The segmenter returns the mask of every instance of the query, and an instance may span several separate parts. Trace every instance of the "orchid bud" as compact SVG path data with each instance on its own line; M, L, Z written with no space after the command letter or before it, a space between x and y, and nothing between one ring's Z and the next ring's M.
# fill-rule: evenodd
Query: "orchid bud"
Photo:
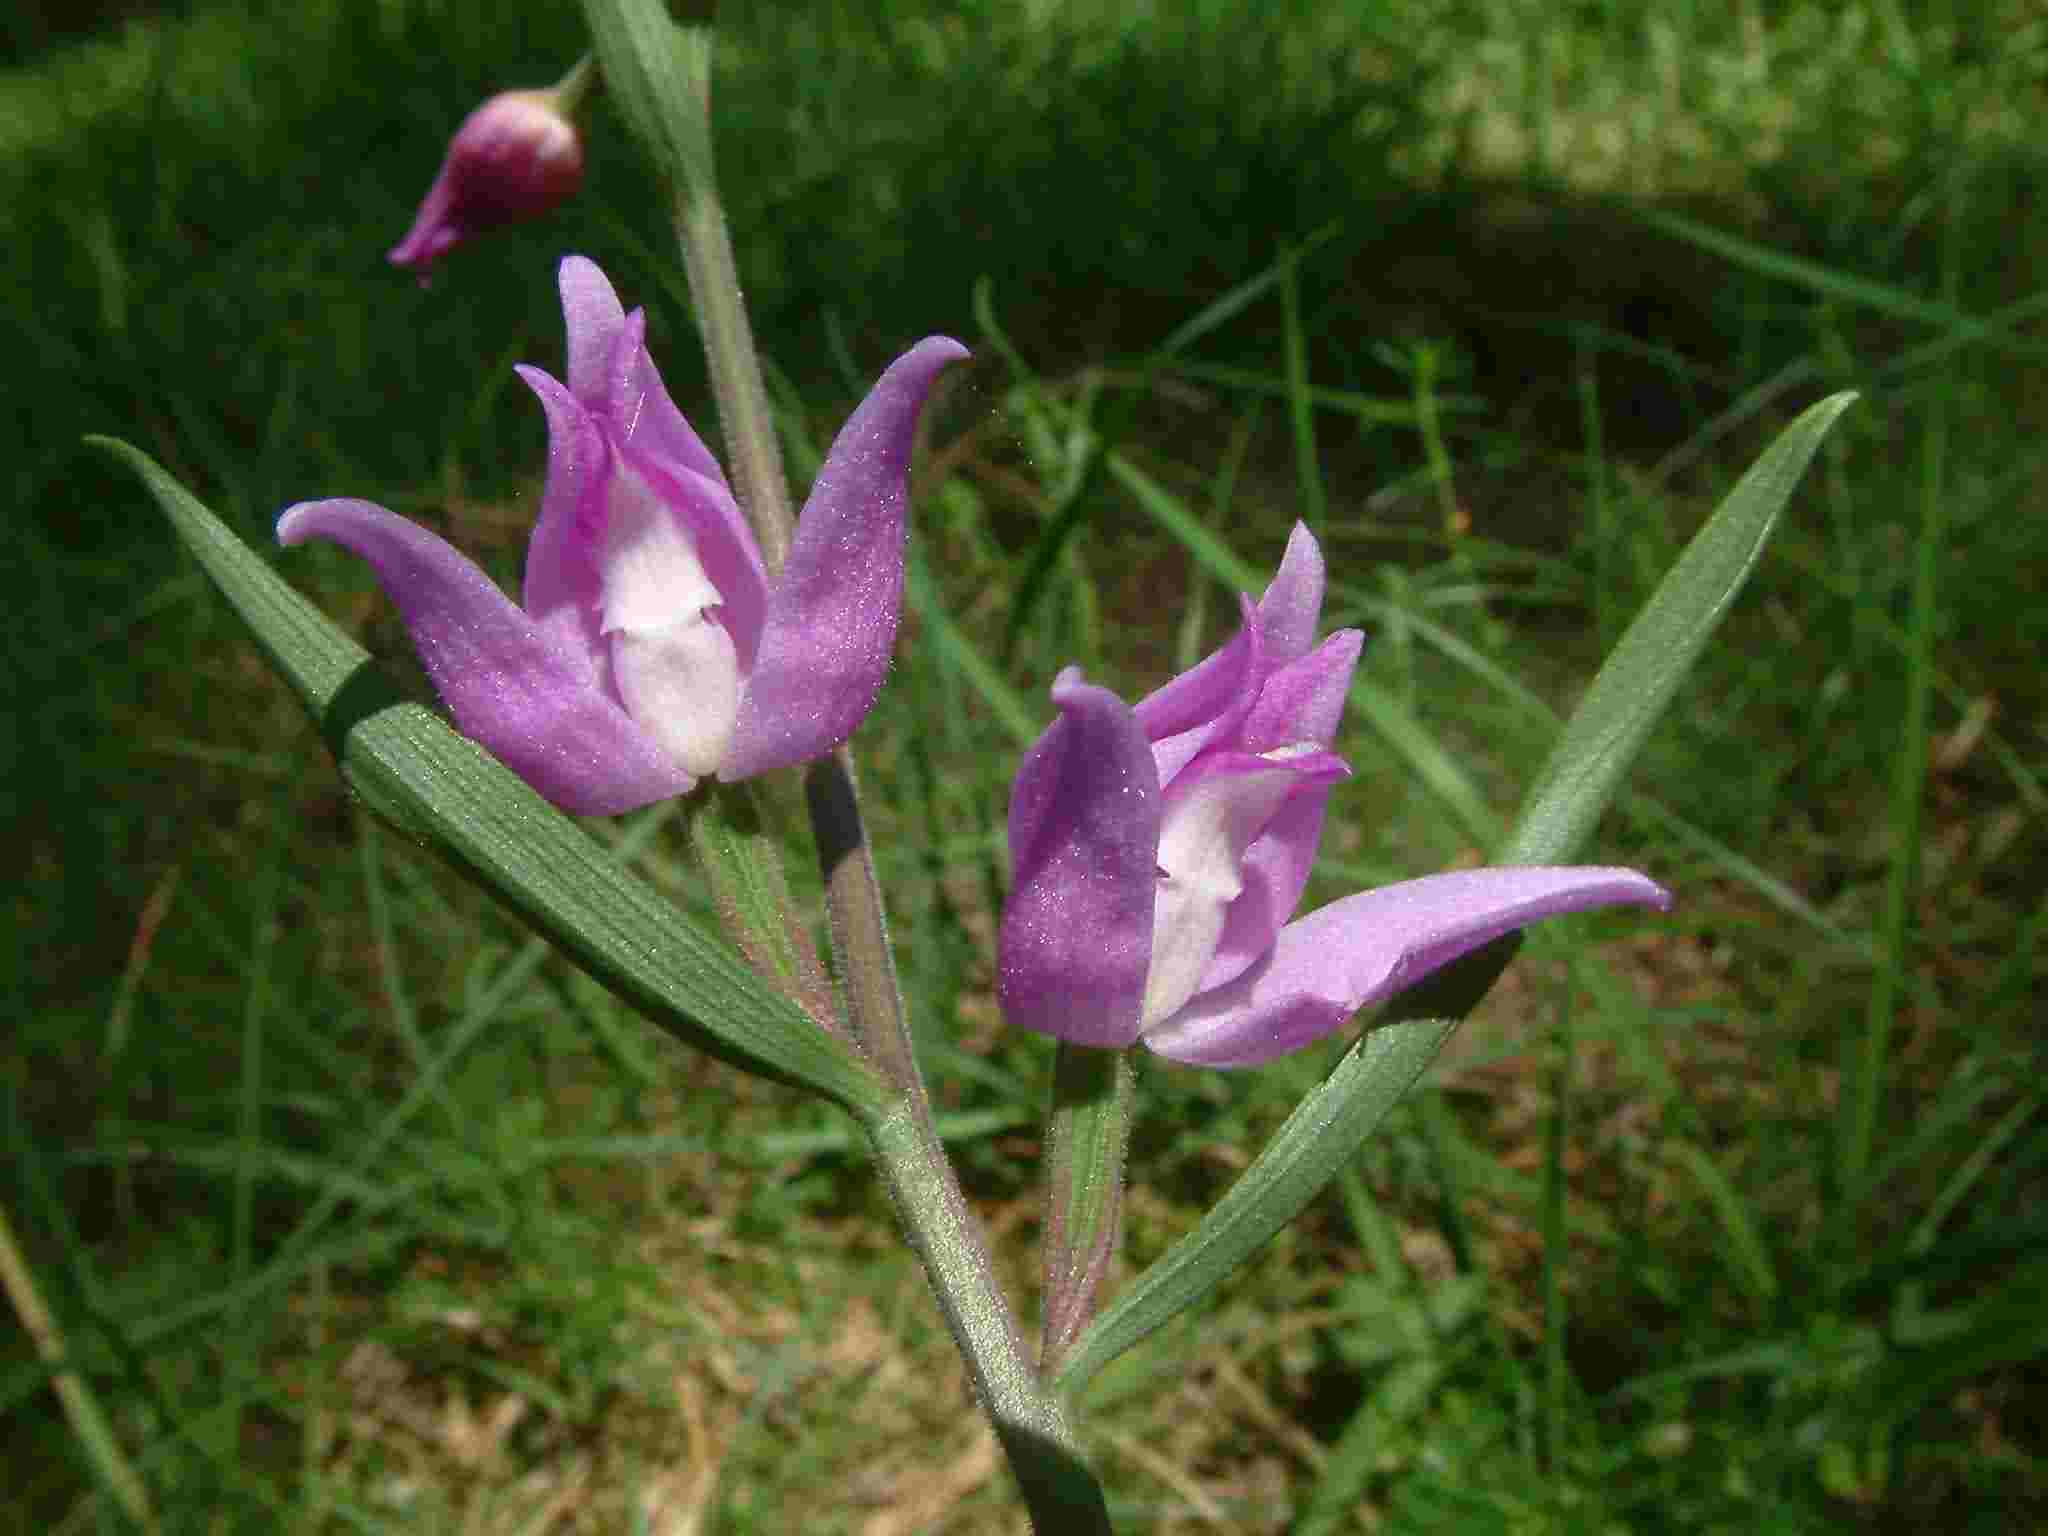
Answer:
M426 275L437 260L469 236L548 214L579 188L585 164L581 132L566 111L564 87L546 90L520 90L498 94L473 111L457 131L438 174L404 240L389 253L388 261Z

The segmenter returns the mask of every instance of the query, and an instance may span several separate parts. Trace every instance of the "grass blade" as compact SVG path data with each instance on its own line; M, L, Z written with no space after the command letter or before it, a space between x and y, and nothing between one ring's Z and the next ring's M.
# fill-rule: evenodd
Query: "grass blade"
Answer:
M1967 340L1983 342L2002 352L2036 360L2043 354L2040 345L2028 345L1951 304L1928 301L1906 291L1787 254L1725 232L1673 212L1651 209L1638 215L1655 229L1761 275L1791 282L1819 296L1840 300L1864 309L1932 326ZM2029 311L2017 308L2013 312L2023 317Z
M1729 1267L1759 1306L1767 1306L1777 1296L1778 1282L1767 1247L1733 1183L1711 1157L1691 1143L1679 1142L1672 1148L1672 1156L1682 1164L1698 1186L1721 1224Z
M1289 413L1296 453L1298 487L1303 498L1303 518L1319 538L1327 531L1327 498L1315 442L1314 409L1308 376L1307 349L1300 312L1298 273L1299 253L1287 250L1279 261L1284 360L1288 390Z
M51 1374L50 1380L71 1428L94 1471L133 1523L151 1532L157 1528L144 1484L123 1452L109 1422L85 1378L65 1365L66 1347L55 1320L45 1304L4 1211L0 1209L0 1284Z

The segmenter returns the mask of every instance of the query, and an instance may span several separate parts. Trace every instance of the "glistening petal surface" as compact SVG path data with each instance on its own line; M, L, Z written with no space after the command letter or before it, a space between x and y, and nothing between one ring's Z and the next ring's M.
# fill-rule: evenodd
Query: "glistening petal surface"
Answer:
M620 708L591 684L586 666L508 599L479 567L429 531L370 502L341 499L298 504L280 518L277 537L287 546L325 537L367 560L402 615L429 676L463 732L480 743L555 804L577 814L612 815L685 792L695 783Z
M1503 867L1447 873L1384 887L1339 900L1282 929L1270 954L1230 984L1196 996L1180 1013L1146 1034L1146 1045L1158 1054L1186 1064L1225 1067L1256 1065L1297 1049L1340 1028L1363 1006L1392 995L1465 953L1542 918L1615 903L1668 907L1669 893L1632 869Z
M1365 638L1359 630L1333 632L1321 645L1287 663L1269 669L1255 702L1240 723L1234 744L1247 751L1264 752L1305 743L1327 748L1334 739Z
M611 421L621 440L647 456L668 460L717 484L730 501L730 491L720 465L673 402L645 344L645 311L636 308L627 318L618 335L610 363L607 398ZM735 529L751 545L752 537L734 508Z
M1149 744L1130 707L1109 690L1087 683L1078 668L1067 668L1054 683L1053 699L1061 715L1024 757L1012 794L1008 825L1014 884L1004 910L998 946L998 991L1001 1007L1010 1023L1090 1046L1121 1048L1135 1041L1151 952L1162 799Z
M1246 851L1242 866L1244 889L1231 906L1221 937L1201 981L1204 991L1233 979L1263 954L1300 903L1316 856L1332 784L1326 781L1298 789ZM1270 674L1237 736L1243 749L1262 753L1307 742L1326 749L1334 737L1364 638L1358 631L1339 631L1312 651Z
M1304 523L1297 522L1292 532L1280 566L1258 605L1268 667L1280 668L1307 654L1314 642L1325 591L1326 575L1324 558L1317 541Z
M539 398L547 418L548 465L539 514L529 541L523 581L523 608L557 640L584 657L593 678L600 668L601 637L595 619L602 591L598 559L604 521L604 496L611 455L597 422L566 387L538 368L520 364L514 369Z
M969 353L950 338L931 336L893 362L838 434L803 511L785 564L770 593L767 617L744 695L733 745L719 777L731 781L815 758L846 740L868 712L880 690L893 648L903 589L908 466L917 419L938 372Z
M567 331L567 385L571 394L594 409L606 398L615 346L624 324L624 309L613 287L596 263L580 255L565 256L558 268L558 290L562 301Z
M1154 742L1164 743L1220 716L1226 699L1239 692L1247 705L1264 683L1266 673L1289 666L1307 655L1313 645L1325 588L1325 565L1319 546L1305 525L1297 522L1272 582L1255 605L1241 594L1245 625L1231 642L1140 700L1134 707ZM1162 773L1167 777L1195 754L1169 746L1162 757ZM1203 745L1222 733L1212 732L1202 738ZM1245 673L1249 651L1250 674Z
M1239 593L1241 627L1228 643L1138 701L1133 711L1156 748L1162 779L1169 780L1207 744L1232 734L1255 702L1267 665L1261 629L1250 597Z

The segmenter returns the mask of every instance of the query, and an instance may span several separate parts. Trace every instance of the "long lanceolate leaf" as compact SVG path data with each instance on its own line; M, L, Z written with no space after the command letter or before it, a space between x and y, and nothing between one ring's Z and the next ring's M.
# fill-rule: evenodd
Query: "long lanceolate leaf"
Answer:
M822 1093L865 1118L879 1113L886 1101L877 1077L845 1046L755 975L730 949L617 864L608 852L500 763L427 710L398 696L360 647L294 590L146 454L115 439L92 440L135 470L176 530L320 726L348 784L374 812L463 867L605 984L673 1035L735 1065Z
M1482 997L1513 951L1505 941L1483 950L1392 1004L1390 1020L1364 1034L1297 1108L1252 1165L1192 1232L1145 1272L1081 1334L1060 1370L1057 1385L1064 1394L1078 1391L1109 1361L1206 1295L1308 1205L1427 1069L1463 1014ZM1812 406L1772 444L1718 507L1617 645L1562 733L1501 853L1500 863L1565 863L1575 854L1620 786L1621 776L1747 578L1791 492L1829 428L1854 397L1843 393Z
M1499 862L1517 864L1560 863L1582 844L1619 788L1621 776L1686 676L1760 556L1781 511L1828 430L1856 396L1841 392L1811 406L1761 454L1689 545L1616 646L1572 716L1530 792Z

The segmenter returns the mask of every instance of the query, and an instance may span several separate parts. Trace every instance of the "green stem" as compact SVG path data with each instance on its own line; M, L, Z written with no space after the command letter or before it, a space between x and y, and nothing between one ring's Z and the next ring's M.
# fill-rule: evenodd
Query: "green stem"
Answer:
M595 55L586 51L565 75L550 89L555 98L557 107L566 117L576 118L592 95L602 85L602 77L598 70Z
M865 1124L917 1255L927 1270L947 1323L967 1364L977 1397L991 1419L1020 1484L1037 1536L1107 1536L1111 1529L1101 1488L1089 1470L1059 1399L1045 1388L1031 1363L1014 1316L994 1276L988 1252L926 1113L907 1099Z
M902 1004L879 885L860 817L852 757L845 748L810 768L806 786L824 876L831 933L855 1037L900 1096L891 1111L866 1126L914 1251L925 1268L942 1312L965 1360L978 1398L995 1426L1039 1536L1110 1532L1102 1490L1085 1462L1059 1400L1034 1369L1009 1300L996 1282L982 1231L968 1208L934 1124Z
M1019 1481L1037 1532L1109 1532L1102 1492L1085 1465L1057 1397L1042 1384L1026 1353L1014 1314L995 1280L985 1244L933 1125L926 1088L917 1066L893 961L882 897L863 823L852 755L843 747L807 772L806 794L824 876L831 931L853 1036L896 1092L888 1110L860 1114L908 1232ZM710 36L707 30L672 26L655 0L585 0L596 50L611 89L675 186L674 222L704 345L738 499L751 520L771 579L783 563L795 525L763 379L745 313L729 234L716 189L710 127Z
M710 144L710 40L708 30L681 29L689 94L687 109L698 121L705 151L690 175L680 180L673 219L701 332L738 500L751 519L770 577L779 571L789 547L795 521L765 385L744 305L728 228L716 187Z
M764 382L739 288L736 264L717 191L709 147L710 35L698 29L683 29L683 74L689 97L689 139L698 146L679 181L676 226L740 498L750 517L771 575L783 564L794 524ZM808 771L806 793L821 863L834 948L844 977L854 1035L892 1084L928 1116L927 1093L917 1068L894 967L882 898L860 810L857 778L851 752L843 747Z

